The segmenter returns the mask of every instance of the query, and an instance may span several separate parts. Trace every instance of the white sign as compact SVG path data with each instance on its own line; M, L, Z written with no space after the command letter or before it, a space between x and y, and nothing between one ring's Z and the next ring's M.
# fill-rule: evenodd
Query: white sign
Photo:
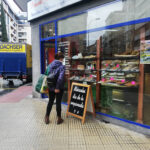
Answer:
M54 11L70 5L81 1L83 0L30 0L32 1L28 2L28 20L31 20L39 17Z

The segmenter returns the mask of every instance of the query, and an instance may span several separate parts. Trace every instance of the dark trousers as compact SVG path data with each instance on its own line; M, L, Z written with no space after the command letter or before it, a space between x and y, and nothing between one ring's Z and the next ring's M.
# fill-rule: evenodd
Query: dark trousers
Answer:
M49 116L54 102L54 101L56 97L56 105L57 117L61 117L61 102L63 94L63 90L59 90L61 91L58 93L53 92L55 91L49 91L49 101L47 106L46 115L47 116Z

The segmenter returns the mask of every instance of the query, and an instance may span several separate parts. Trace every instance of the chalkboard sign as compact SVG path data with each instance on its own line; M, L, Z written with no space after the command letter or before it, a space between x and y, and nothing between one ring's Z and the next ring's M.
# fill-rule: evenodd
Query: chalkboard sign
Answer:
M91 96L90 98L93 110L94 115L95 113L95 112L93 100L92 94L91 87L90 85L81 84L77 83L72 83L71 91L69 99L67 112L67 116L70 115L74 116L78 118L82 119L82 123L84 123L87 107L88 102L89 98L89 96Z
M70 112L74 114L76 114L80 116L84 116L83 115L85 104L86 99L87 95L87 91L88 87L85 87L77 85L73 85L72 89L73 87L72 91L70 104L69 111Z

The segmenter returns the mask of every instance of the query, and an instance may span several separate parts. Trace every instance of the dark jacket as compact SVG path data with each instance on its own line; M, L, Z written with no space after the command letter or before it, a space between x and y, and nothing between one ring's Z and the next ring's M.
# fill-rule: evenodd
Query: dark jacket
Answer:
M56 89L63 90L64 89L65 77L65 66L62 64L63 63L58 60L55 60L50 64L48 66L49 73L47 74L54 72L55 72L55 73L57 77L56 87L52 87L48 90L53 91Z

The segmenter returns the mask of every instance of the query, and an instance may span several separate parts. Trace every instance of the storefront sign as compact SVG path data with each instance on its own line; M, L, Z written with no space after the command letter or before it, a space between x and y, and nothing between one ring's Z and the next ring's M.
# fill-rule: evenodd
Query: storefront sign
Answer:
M150 40L144 40L146 41L141 41L141 45L140 56L140 64L150 64Z
M28 2L28 20L31 20L39 17L54 11L70 5L81 1L83 0L30 0L32 1Z
M80 119L82 119L82 123L84 123L85 119L86 111L87 111L87 107L89 108L90 112L92 112L95 117L95 112L93 99L91 87L90 85L81 84L77 83L72 83L71 93L70 96L68 106L67 112L67 116L70 115L71 115ZM91 108L89 107L90 106L91 106ZM87 105L88 105L89 105L88 107Z
M25 53L25 44L0 44L0 52L5 52L12 53L16 52L17 53Z

